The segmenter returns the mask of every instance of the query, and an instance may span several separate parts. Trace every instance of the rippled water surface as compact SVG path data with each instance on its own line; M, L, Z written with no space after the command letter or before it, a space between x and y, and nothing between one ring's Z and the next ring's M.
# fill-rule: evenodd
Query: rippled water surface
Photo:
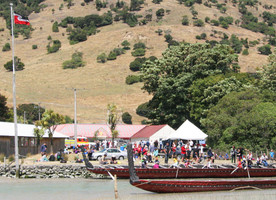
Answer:
M114 199L114 181L110 180L94 179L19 179L21 180L16 179L0 178L0 200L51 200L89 200ZM184 193L178 194L157 194L141 190L130 185L128 180L118 180L118 187L119 199L139 200L144 199L172 200L179 199L217 200L225 199L234 200L246 199L255 200L260 200L258 199L267 200L276 200L276 189L262 190L251 190L219 192Z

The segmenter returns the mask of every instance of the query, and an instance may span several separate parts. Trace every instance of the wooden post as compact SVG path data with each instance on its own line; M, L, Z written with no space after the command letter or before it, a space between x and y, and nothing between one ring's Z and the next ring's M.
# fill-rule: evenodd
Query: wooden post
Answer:
M114 187L115 199L118 199L118 195L117 184L117 176L115 173L114 178Z
M6 157L4 157L4 168L6 168Z

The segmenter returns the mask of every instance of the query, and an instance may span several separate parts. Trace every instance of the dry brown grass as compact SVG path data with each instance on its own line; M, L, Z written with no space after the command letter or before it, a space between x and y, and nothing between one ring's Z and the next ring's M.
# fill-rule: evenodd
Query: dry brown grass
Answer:
M70 45L65 30L61 28L59 33L52 33L52 25L53 21L60 21L67 16L83 16L97 12L93 2L84 7L80 5L83 0L74 0L75 5L69 9L65 6L63 10L59 12L60 1L50 0L46 0L47 7L40 13L31 15L30 20L34 30L30 39L24 40L20 37L16 39L16 55L21 58L25 65L25 70L16 73L17 81L17 104L42 102L41 105L49 109L53 109L57 112L73 117L73 92L70 88L86 89L78 91L77 97L78 105L78 121L81 123L105 123L106 117L106 108L108 103L116 103L121 110L129 112L133 117L134 123L138 123L143 119L135 114L135 110L139 104L146 102L151 98L149 95L141 90L142 84L126 85L125 80L126 76L134 73L129 70L129 63L134 60L129 51L125 54L120 56L114 61L110 61L104 64L100 64L96 62L96 57L103 52L108 52L119 45L123 40L127 39L132 45L138 41L142 41L146 43L148 48L146 55L147 57L152 55L160 57L162 53L167 47L163 36L159 36L154 32L159 28L163 30L171 30L171 34L177 41L197 42L195 36L205 32L210 40L217 38L210 37L212 30L216 30L224 32L228 34L235 34L239 36L250 40L263 39L264 35L256 33L234 26L230 26L228 30L218 27L214 27L207 25L201 28L191 26L181 26L181 20L183 15L188 15L191 20L190 10L183 5L178 5L175 0L167 0L158 5L153 4L150 0L146 0L147 5L139 13L144 15L148 9L152 9L153 21L146 26L139 26L131 28L127 25L120 22L113 23L112 25L100 28L100 32L95 35L89 37L87 41L74 45ZM258 54L256 48L249 48L250 55L246 56L240 56L241 71L254 71L256 67L260 67L266 63L267 57ZM12 106L12 73L6 71L2 66L0 72L0 93L8 97L8 105ZM72 70L64 70L60 67L64 61L70 59L72 54L76 51L80 51L84 53L85 67ZM222 15L216 8L211 9L201 5L195 5L195 8L199 13L200 18L204 20L205 16L209 16L212 20ZM47 54L46 46L48 42L47 38L50 34L53 39L59 39L62 44L61 50L53 54ZM155 11L160 8L164 8L172 11L160 21L156 22ZM228 10L224 16L229 15L237 19L240 15L231 3L227 3ZM0 33L0 47L10 40L9 32L5 28L5 31ZM0 66L4 65L7 61L11 60L11 51L7 52L1 52ZM266 0L267 4L276 6L275 0ZM0 18L0 28L5 27L4 19ZM37 50L32 50L33 43L39 46ZM101 9L101 14L109 9ZM51 14L54 7L55 13ZM258 10L263 12L263 7ZM63 32L66 36L61 36Z

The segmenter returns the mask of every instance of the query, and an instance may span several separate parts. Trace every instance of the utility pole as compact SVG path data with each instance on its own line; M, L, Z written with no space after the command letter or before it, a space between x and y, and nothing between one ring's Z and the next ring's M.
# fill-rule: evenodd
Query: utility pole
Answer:
M74 91L74 146L77 147L77 90L86 90L84 89L70 88L72 89L69 89Z
M24 125L25 123L26 115L26 111L24 111Z
M41 103L40 101L38 104L38 106L34 105L34 108L38 108L39 112L38 118L39 116L39 122L41 118L40 108L42 107L40 107Z
M16 177L19 178L19 161L18 144L18 135L17 118L16 101L16 83L15 70L15 66L14 49L14 39L13 28L14 20L13 5L14 4L10 3L11 15L11 23L12 41L12 51L13 75L13 103L14 119L14 123L15 139L14 137L15 145L15 155L16 173Z

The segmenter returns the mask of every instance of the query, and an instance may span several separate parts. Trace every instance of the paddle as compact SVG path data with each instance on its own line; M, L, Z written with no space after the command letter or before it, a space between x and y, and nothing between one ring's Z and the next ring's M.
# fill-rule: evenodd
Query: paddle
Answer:
M238 169L240 168L238 167L237 167L230 173L232 174Z

